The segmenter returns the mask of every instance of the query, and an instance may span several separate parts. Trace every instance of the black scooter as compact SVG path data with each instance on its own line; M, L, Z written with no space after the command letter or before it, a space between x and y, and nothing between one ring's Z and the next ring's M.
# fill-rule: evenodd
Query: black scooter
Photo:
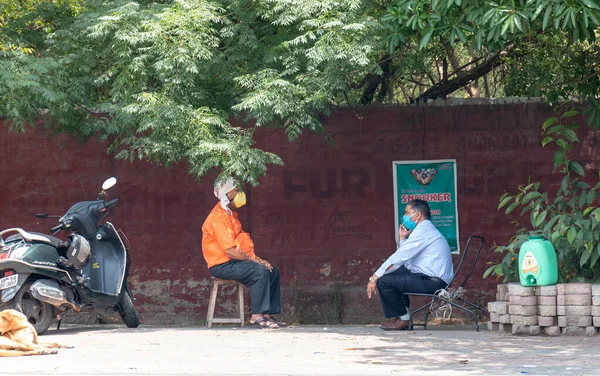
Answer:
M13 228L0 231L0 310L10 308L18 310L25 314L38 333L43 334L49 327L54 316L58 317L60 326L61 313L71 309L77 312L83 311L112 309L117 310L127 327L134 328L140 324L134 305L134 297L127 284L130 261L128 249L119 233L109 221L100 226L98 222L108 209L118 204L119 198L104 202L106 191L116 184L116 178L110 178L104 182L102 189L96 201L86 201L75 204L59 220L59 224L51 229L53 235L61 231L68 231L70 241L64 241L54 236L26 231L19 228ZM46 214L35 214L40 218L59 217Z

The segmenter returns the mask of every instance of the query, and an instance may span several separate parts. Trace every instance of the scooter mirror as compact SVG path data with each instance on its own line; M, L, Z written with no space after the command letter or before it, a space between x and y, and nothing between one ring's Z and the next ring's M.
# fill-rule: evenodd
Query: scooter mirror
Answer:
M117 183L117 179L115 177L111 177L104 182L102 186L102 190L107 190L113 187Z

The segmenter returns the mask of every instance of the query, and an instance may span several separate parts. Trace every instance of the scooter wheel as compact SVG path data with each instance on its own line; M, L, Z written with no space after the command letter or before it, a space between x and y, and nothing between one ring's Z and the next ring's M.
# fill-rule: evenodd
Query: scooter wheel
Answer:
M125 324L128 328L137 328L140 324L140 322L132 300L130 296L127 292L125 288L123 288L121 293L121 297L120 301L117 306L117 310L120 316Z
M34 327L38 335L40 335L47 331L51 323L53 316L53 307L49 304L38 300L33 297L30 291L30 288L34 281L25 282L10 303L12 308L21 312L26 316L28 320Z

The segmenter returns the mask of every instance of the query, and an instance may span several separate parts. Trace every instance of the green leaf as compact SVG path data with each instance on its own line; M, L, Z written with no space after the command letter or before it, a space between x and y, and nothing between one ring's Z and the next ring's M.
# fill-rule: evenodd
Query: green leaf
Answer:
M565 156L565 151L564 149L560 149L556 151L554 155L554 165L556 166L560 166L562 163L563 165L564 154Z
M433 34L434 30L433 28L426 29L427 32L426 33L421 40L420 44L419 45L419 49L423 49L428 43L431 38L432 34Z
M580 114L580 112L575 110L571 110L562 114L562 118L566 118L575 116Z
M546 129L553 125L558 119L557 117L553 117L549 118L545 121L544 122L542 126L542 129Z
M577 234L577 230L573 227L571 227L567 233L567 239L570 244L572 244L575 239Z
M514 202L506 209L505 214L508 214L512 212L519 204L518 202Z
M552 137L548 136L542 141L542 146L546 146L549 143L555 140Z
M548 24L550 17L550 16L552 13L552 5L550 5L546 10L545 14L544 15L542 26L542 30L545 30Z
M496 269L497 265L494 265L490 267L484 272L483 277L484 278L486 278Z
M585 174L583 167L577 162L570 162L569 165L570 169L576 173L581 176L584 176Z
M535 226L536 228L540 226L544 221L548 213L548 210L544 210L540 215L539 214L536 220L536 224Z
M591 255L591 253L587 251L583 251L581 255L580 262L580 267L584 267L583 266L589 259Z
M586 200L588 204L592 204L596 197L598 195L596 191L592 190L590 190L587 195L587 200Z
M567 143L562 139L557 139L556 142L557 146L558 146L563 149L567 147Z
M593 210L596 208L592 206L593 207L590 207L586 208L583 212L583 216L585 216ZM590 191L593 192L595 191Z
M575 142L579 142L579 140L576 134L573 130L569 129L565 129L563 133L568 140Z
M512 198L513 200L513 196L510 196L503 198L498 207L498 210L505 206Z
M541 194L540 193L536 191L531 191L533 192L530 192L523 197L522 203L526 203L533 199L541 196Z
M546 224L543 230L545 233L551 231L551 230L554 225L558 220L561 217L558 215L554 215Z
M591 263L590 268L593 268L600 257L600 256L597 252L593 252L591 255Z

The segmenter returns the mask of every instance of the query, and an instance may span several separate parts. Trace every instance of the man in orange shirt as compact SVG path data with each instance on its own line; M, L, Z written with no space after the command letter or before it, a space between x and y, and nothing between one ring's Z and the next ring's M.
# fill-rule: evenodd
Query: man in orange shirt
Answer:
M239 191L234 180L230 178L223 182L215 182L214 194L220 200L209 214L202 227L203 236L202 243L202 250L210 272L216 278L227 280L236 280L250 287L251 292L252 312L250 324L263 328L275 329L286 324L274 320L271 315L280 313L280 280L279 271L268 262L255 255L253 242L248 233L244 232L238 217L237 210L246 203L245 193Z

